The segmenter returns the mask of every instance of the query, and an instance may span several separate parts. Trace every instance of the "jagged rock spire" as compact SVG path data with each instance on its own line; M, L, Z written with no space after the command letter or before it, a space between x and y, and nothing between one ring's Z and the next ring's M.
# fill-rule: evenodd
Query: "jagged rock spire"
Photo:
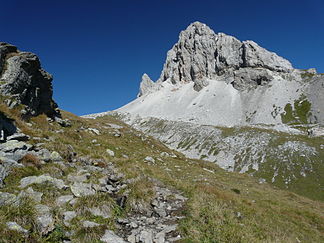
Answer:
M155 84L145 72L142 77L142 82L141 80L140 87L138 97L139 97L154 90L156 85Z

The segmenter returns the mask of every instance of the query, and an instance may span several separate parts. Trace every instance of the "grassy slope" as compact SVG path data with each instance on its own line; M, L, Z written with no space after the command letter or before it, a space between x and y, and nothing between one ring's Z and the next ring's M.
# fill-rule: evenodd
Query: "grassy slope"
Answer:
M152 138L148 138L112 117L107 116L93 120L80 118L68 113L64 113L64 118L69 118L72 122L72 128L62 128L55 124L49 125L43 116L31 119L34 124L32 128L24 126L24 132L33 136L55 138L45 144L48 149L57 151L64 155L68 145L72 145L79 156L90 156L96 158L104 158L111 161L125 173L130 178L140 175L146 175L160 180L170 186L182 190L189 199L184 212L186 216L180 223L180 231L184 238L183 242L324 242L324 203L299 196L293 193L276 189L266 184L258 184L255 179L247 175L226 172L212 163L186 159L181 154L173 152L179 156L175 158L162 158L159 154L163 151L173 153L169 149ZM108 122L124 126L121 137L115 137L106 129L101 126ZM128 200L139 200L141 196L146 196L141 192L150 185L138 183L134 186L134 197ZM101 135L95 135L81 128L96 128L101 131ZM156 163L148 164L143 161L146 156L154 156ZM116 157L109 157L106 152L107 148L114 150ZM93 146L92 139L96 139L101 146ZM125 158L122 154L126 154L130 158ZM56 133L57 130L62 130L62 133Z
M194 151L198 154L202 154L201 159L205 159L206 154L214 156L221 152L235 154L235 162L234 171L240 171L245 165L250 165L247 173L252 174L256 177L266 179L267 182L271 182L274 177L273 185L283 189L287 189L304 196L317 200L324 201L324 193L323 189L324 183L324 160L323 137L310 137L306 135L296 135L277 131L270 129L251 127L234 127L230 128L220 127L215 127L213 131L210 126L207 128L210 133L218 131L217 137L211 136L207 133L201 136L197 130L188 131L188 127L187 123L178 123L178 126L174 126L172 122L152 118L148 121L141 124L149 133L156 137L162 137L162 140L172 134L180 138L178 145L176 143L171 145L182 151L187 152ZM234 143L228 142L229 138L232 142L237 138L244 138L244 142ZM258 170L254 170L250 164L258 164ZM308 151L303 151L297 146L302 146ZM302 126L295 126L297 128L307 130ZM257 143L263 140L265 141L264 145ZM287 148L287 144L294 144L294 146ZM316 153L311 153L311 148ZM214 160L211 156L210 161ZM204 127L199 128L204 130ZM172 135L170 140L172 142Z
M259 154L259 161L261 161L261 157L265 154L264 161L259 163L259 170L255 171L251 169L248 173L253 173L254 177L265 178L269 183L276 173L277 175L273 184L274 185L283 189L289 189L289 190L312 199L324 201L324 190L323 192L324 179L323 175L324 171L324 150L321 146L323 143L323 137L310 137L306 135L294 135L282 132L273 131L269 129L260 129L244 127L243 128L231 129L231 133L227 132L226 136L241 136L244 134L256 136L262 133L269 135L271 137L270 142L266 149ZM295 143L304 144L313 149L317 152L316 155L306 156L298 148L287 150L287 152L279 151L279 147L288 143ZM240 164L244 164L244 160L238 154L235 168L240 168ZM301 175L301 171L305 171L306 176ZM289 183L284 183L289 180Z

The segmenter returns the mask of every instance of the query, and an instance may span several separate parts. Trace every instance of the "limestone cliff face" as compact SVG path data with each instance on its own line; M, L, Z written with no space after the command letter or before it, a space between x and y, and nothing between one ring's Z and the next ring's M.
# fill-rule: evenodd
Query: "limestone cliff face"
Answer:
M206 25L199 22L195 22L186 27L188 28L180 33L179 40L168 53L161 75L157 83L168 81L174 84L193 82L195 83L194 89L198 91L208 84L207 79L217 79L218 76L226 75L227 79L233 82L234 87L238 89L245 89L251 86L249 75L242 77L246 72L245 68L249 68L248 71L255 77L251 80L257 85L261 85L271 81L267 70L275 72L290 72L293 68L291 63L278 55L263 48L253 41L240 41L234 37L221 33L217 34Z
M25 105L25 116L35 116L43 113L51 117L59 116L59 113L57 109L57 105L52 98L53 91L52 84L52 75L51 75L41 68L40 60L35 54L27 52L19 52L15 46L6 43L0 42L0 93L8 98L7 103L9 106L13 106L17 104L21 104Z

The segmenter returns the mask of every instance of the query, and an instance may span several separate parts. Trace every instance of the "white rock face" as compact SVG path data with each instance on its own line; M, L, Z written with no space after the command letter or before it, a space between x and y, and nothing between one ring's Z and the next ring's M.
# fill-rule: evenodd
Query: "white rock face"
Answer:
M264 67L271 70L275 71L279 71L288 72L288 71L293 69L293 68L290 62L283 58L272 52L270 52L265 49L261 47L256 43L252 41L244 41L242 46L242 50L243 66L246 67Z
M289 61L259 46L254 41L248 41L242 42L234 37L221 33L217 34L207 26L199 22L194 22L185 30L180 33L179 40L168 53L165 64L157 84L168 80L172 83L184 83L193 81L195 83L200 80L209 79L216 79L217 76L226 73L233 77L233 71L241 68L250 67L255 67L268 69L274 71L287 72L293 69Z

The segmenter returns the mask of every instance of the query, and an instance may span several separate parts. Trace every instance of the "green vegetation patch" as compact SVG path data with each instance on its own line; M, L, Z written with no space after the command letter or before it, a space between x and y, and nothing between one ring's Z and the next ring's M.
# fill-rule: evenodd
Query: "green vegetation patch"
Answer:
M285 112L281 114L281 118L283 123L293 125L301 124L305 124L309 123L308 119L311 115L311 104L307 99L306 95L302 95L299 99L294 102L293 106L289 103L285 106L284 110Z

